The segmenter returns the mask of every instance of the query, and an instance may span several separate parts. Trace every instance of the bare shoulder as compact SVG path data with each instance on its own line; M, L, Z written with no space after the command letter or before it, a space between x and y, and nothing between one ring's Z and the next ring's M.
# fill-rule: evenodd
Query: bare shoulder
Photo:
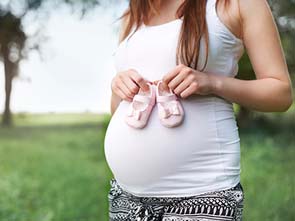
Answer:
M217 13L217 14L220 19L236 37L241 38L242 38L242 31L241 18L240 11L239 0L219 0L219 2L216 9Z
M268 0L238 0L239 2L242 20L246 21L249 20L256 20L256 21L260 18L268 19L272 19L272 13L269 5L267 1Z
M244 44L247 50L249 56L257 78L271 77L288 81L288 69L286 63L284 54L281 43L280 36L278 29L269 4L268 4L267 0L240 0L240 5L241 15L243 23L243 30Z
M244 40L244 30L245 24L251 24L257 22L259 18L265 19L269 21L272 20L272 16L270 8L267 0L220 0L217 9L217 13L220 19L233 33L237 37Z

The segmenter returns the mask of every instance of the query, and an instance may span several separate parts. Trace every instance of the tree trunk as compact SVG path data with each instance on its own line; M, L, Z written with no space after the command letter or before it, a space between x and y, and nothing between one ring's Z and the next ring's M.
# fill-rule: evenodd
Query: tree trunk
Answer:
M2 53L3 51L3 53L5 80L5 104L3 116L2 120L2 124L5 126L12 126L12 119L10 107L11 96L12 88L12 83L14 75L12 72L13 72L13 65L10 61L9 58L9 54L8 47L7 49L4 45Z

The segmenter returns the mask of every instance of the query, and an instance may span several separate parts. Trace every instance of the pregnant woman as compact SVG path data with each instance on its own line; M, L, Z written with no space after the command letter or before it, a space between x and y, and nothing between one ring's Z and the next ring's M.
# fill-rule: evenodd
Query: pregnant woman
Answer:
M116 50L114 59L117 73L112 79L111 118L105 137L105 157L114 176L110 181L111 187L108 195L110 220L180 221L203 220L242 220L244 194L240 179L240 139L233 109L233 102L258 111L271 112L283 112L289 108L293 99L290 79L279 37L267 0L130 0L128 9L123 15L120 37L120 43ZM181 103L184 111L183 123L175 127L164 127L159 120L157 104L152 110L146 126L141 129L130 127L125 121L129 106L137 93L150 91L150 84L155 85L161 80L163 90L172 90ZM238 62L246 48L256 75L257 80L242 80L235 78L238 72Z

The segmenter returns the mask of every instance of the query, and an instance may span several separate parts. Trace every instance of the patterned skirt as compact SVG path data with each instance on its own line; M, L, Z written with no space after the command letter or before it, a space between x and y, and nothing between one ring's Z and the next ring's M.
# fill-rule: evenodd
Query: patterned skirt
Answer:
M110 181L111 186L108 194L109 208L109 220L112 221L210 221L214 220L231 221L241 221L243 208L244 194L242 185L239 182L236 186L226 190L216 191L188 197L142 197L136 196L122 189L113 177Z

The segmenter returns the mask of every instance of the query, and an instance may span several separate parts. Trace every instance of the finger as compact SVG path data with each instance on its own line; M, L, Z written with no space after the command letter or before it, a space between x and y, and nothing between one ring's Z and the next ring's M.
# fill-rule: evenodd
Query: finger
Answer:
M188 75L188 69L182 69L179 73L179 74L174 77L169 83L168 85L171 90L174 90L179 84L185 80Z
M163 76L162 80L164 84L168 85L171 80L181 71L181 69L185 67L185 65L181 64L179 65L178 65L173 69L169 72Z
M157 83L161 80L154 80L152 83L155 85L157 85Z
M149 90L149 86L147 84L147 80L146 80L140 75L135 71L132 70L130 74L131 79L144 91L148 91Z
M175 94L180 95L185 89L189 87L192 82L189 78L185 78L187 79L183 79L185 80L181 82L173 91Z
M167 86L164 82L161 83L161 87L164 91L168 91L169 93L170 88L169 90L168 84ZM152 82L154 85L157 85L159 82L160 81L162 80L156 80Z
M169 92L170 92L170 88L168 87L169 86L163 83L162 86L163 90Z
M189 87L187 87L184 91L180 93L180 95L182 98L186 98L191 95L195 93L196 91L197 83L194 83L194 82L190 84Z
M119 87L118 87L124 94L125 95L131 99L133 99L134 96L129 89L122 80L121 78L121 81L118 83Z
M117 87L116 90L117 95L124 100L126 100L130 102L133 100L127 96L121 89Z
M138 93L139 89L139 86L133 81L132 80L129 76L127 77L125 77L122 79L124 83L132 94L134 95Z

